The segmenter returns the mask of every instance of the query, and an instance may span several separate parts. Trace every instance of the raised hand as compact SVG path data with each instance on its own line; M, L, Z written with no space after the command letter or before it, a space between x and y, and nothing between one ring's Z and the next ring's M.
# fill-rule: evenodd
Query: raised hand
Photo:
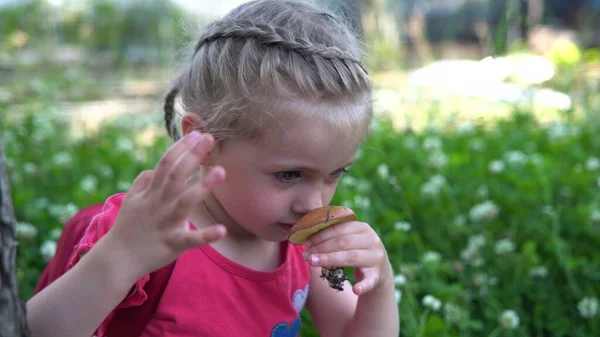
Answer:
M190 229L187 219L195 207L199 204L210 189L224 179L225 172L222 167L214 167L199 179L193 178L202 160L215 144L211 135L194 131L182 138L166 151L154 170L142 172L134 181L124 200L118 216L113 227L106 235L113 245L123 252L123 257L139 276L149 273L171 262L188 249L215 241L224 237L226 233L225 227L221 225L214 225L208 228L198 229Z

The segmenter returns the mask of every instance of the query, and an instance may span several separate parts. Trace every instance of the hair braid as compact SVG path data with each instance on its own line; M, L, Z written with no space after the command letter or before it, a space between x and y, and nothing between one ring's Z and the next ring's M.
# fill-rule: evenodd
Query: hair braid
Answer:
M356 64L367 74L367 71L359 60L337 47L313 44L305 39L298 37L290 37L285 30L265 24L255 23L243 20L236 21L224 21L211 25L203 36L198 41L194 49L195 55L203 45L220 39L233 38L254 39L264 45L271 45L306 56L317 56L329 60L336 59Z
M165 126L169 135L172 139L176 141L180 138L175 127L174 127L173 123L175 112L175 100L179 92L179 88L174 86L167 94L165 98L164 107L164 114Z

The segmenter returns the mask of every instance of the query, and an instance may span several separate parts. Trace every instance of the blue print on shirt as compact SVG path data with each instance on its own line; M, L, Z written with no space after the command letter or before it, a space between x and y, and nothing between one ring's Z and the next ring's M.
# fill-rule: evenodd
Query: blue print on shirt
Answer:
M290 326L286 323L279 323L273 330L271 334L271 337L296 337L298 334L300 330L301 324L301 318L297 317Z

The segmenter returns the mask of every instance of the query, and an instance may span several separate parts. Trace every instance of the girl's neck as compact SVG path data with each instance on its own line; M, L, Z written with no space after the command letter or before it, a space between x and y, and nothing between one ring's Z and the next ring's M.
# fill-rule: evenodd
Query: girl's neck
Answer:
M192 213L190 220L197 229L206 228L214 224L222 224L226 226L227 230L227 235L222 239L216 242L211 243L210 246L222 255L232 261L249 268L262 271L269 271L274 269L283 263L284 259L281 255L281 244L278 242L272 242L264 240L248 232L238 225L230 223L224 223L216 221L214 217L203 202L194 213Z

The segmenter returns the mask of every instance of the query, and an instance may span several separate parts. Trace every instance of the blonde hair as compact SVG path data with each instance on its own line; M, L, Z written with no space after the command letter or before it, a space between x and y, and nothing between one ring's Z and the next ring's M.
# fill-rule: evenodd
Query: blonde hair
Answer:
M308 111L340 132L350 132L357 137L366 137L372 116L371 85L369 77L361 62L361 43L355 35L340 19L309 4L284 0L258 0L245 3L230 12L221 19L208 25L196 44L189 63L175 79L172 88L166 96L164 107L166 127L171 137L176 141L179 137L175 121L175 100L179 94L183 110L200 114L205 123L204 127L219 141L236 137L254 137L281 117L274 112L300 107L302 111Z

